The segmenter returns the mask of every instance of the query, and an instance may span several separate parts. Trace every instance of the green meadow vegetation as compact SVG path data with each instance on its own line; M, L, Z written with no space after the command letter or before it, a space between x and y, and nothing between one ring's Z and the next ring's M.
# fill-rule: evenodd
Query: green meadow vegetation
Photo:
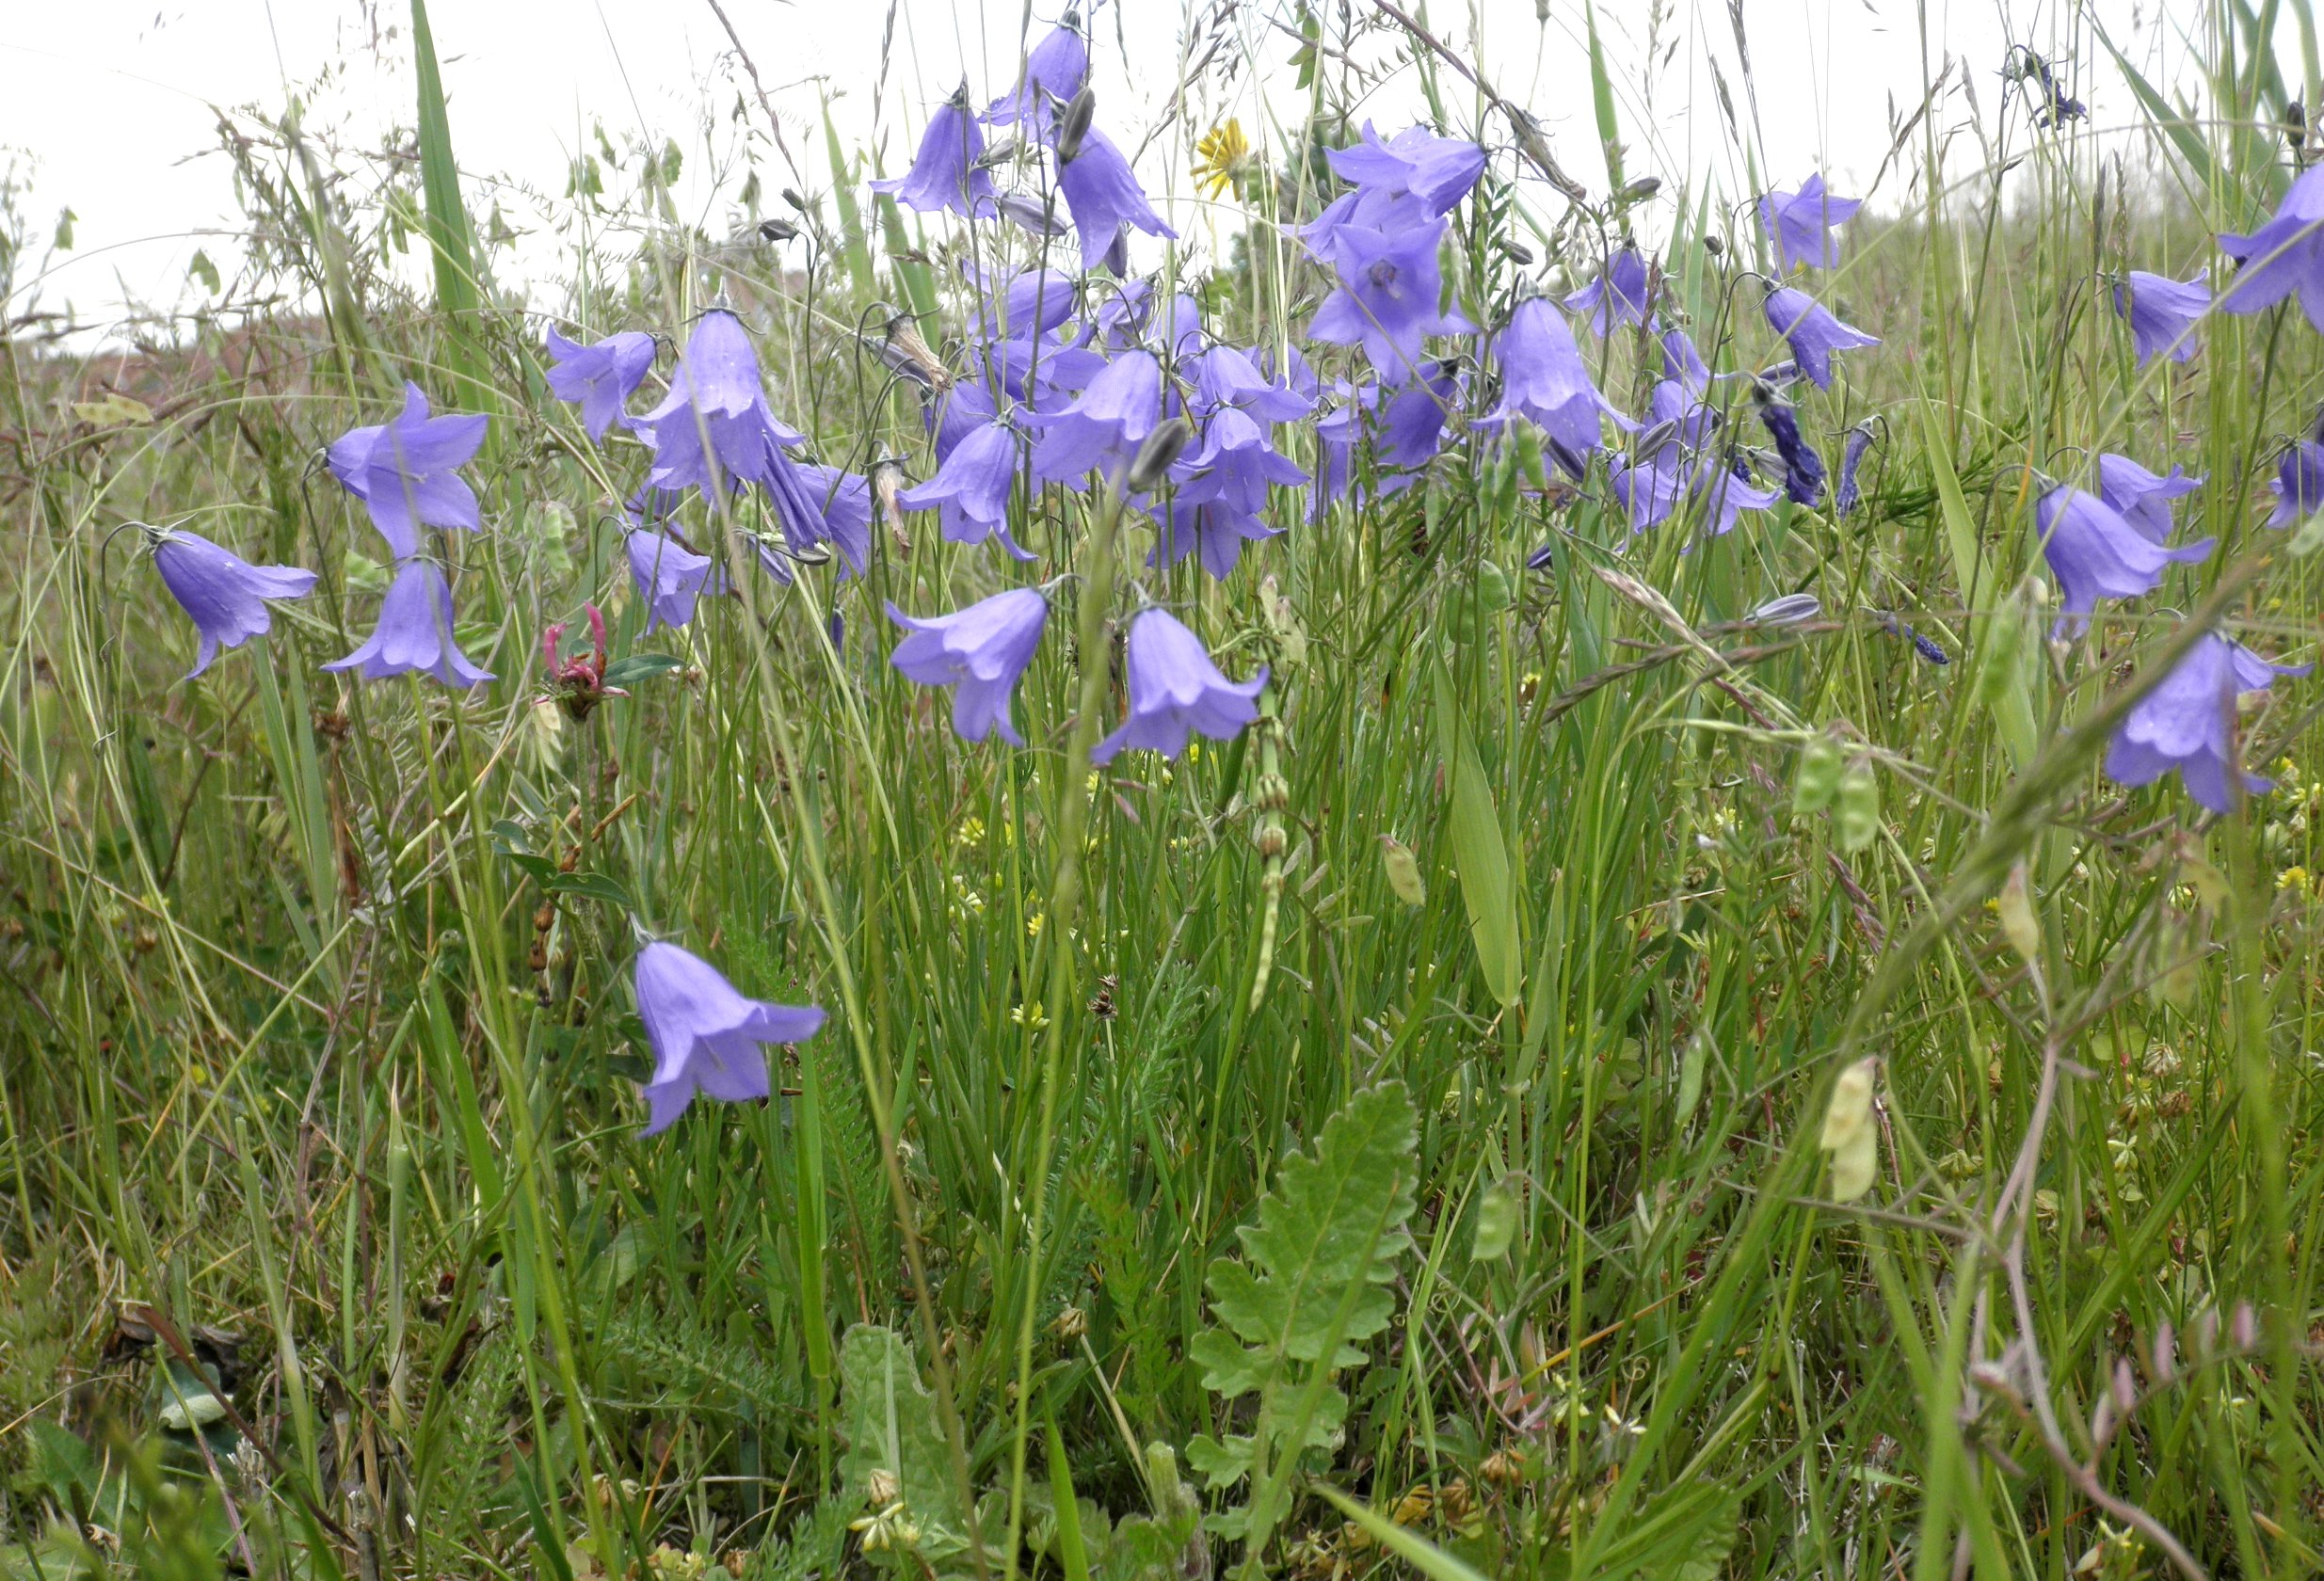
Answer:
M1611 425L1577 478L1528 422L1481 428L1508 380L1497 336L1529 298L1587 285L1626 236L1653 258L1662 319L1702 348L1729 438L1765 451L1755 373L1786 359L1751 273L1782 274L1747 192L1657 164L1591 31L1596 97L1549 142L1464 43L1460 9L1263 1L1192 10L1178 115L1151 139L1107 110L1125 63L1093 28L1095 115L1146 178L1199 166L1166 210L1219 228L1217 253L1134 237L1141 278L1194 299L1207 338L1361 382L1365 353L1307 336L1334 273L1291 233L1346 189L1334 164L1389 82L1486 155L1440 247L1461 392L1434 459L1401 479L1366 445L1336 501L1278 485L1231 575L1146 560L1156 530L1112 488L1021 481L1007 509L1026 565L885 502L937 471L926 413L975 372L981 269L1041 262L1026 231L901 205L826 119L777 139L760 94L705 115L731 136L713 220L676 201L690 148L599 134L558 200L563 273L524 279L489 173L463 168L421 0L410 4L419 103L387 152L320 142L295 104L220 118L248 227L204 248L204 311L99 346L37 311L61 238L5 189L0 365L0 1567L12 1576L736 1578L1682 1577L2303 1576L2324 1571L2324 681L2287 674L2242 699L2229 760L2272 782L2211 810L2174 775L2135 788L2108 777L2108 743L2210 631L2285 665L2319 656L2324 529L2268 492L2324 404L2324 341L2300 305L2200 314L2191 359L2139 359L2111 291L2128 270L2231 282L2216 236L2258 231L2321 151L2298 106L2324 112L2308 0L2188 3L2202 81L2150 86L2093 19L2006 61L1960 61L1879 128L1892 168L1829 267L1787 279L1880 341L1782 393L1834 470L1861 424L1859 503L1781 499L1717 535L1691 503L1634 533L1608 463L1652 441ZM763 493L687 495L673 529L721 564L691 621L649 625L623 535L650 452L555 398L543 332L664 336L632 414L664 400L690 335L730 308L804 455L873 480L867 561L785 549ZM465 469L484 531L429 531L480 685L324 671L370 633L398 560L324 458L348 429L393 421L407 382L490 427ZM768 1097L693 1106L645 1135L656 1055L633 973L647 940L682 945L752 998L828 1012L814 1036L767 1044ZM2172 541L2219 544L2074 631L2043 550L2044 495L2096 484L2101 453L2194 474ZM962 741L943 695L899 673L887 602L922 618L1019 586L1050 600L1003 740ZM1132 703L1131 617L1166 606L1236 681L1269 672L1247 728L1090 764ZM134 523L184 528L315 584L190 681L197 639ZM1612 408L1643 422L1663 359L1649 331L1574 314L1582 359ZM1716 112L1748 146L1757 95L1721 76ZM1324 459L1312 418L1275 439L1309 473ZM604 671L578 675L589 605L603 613ZM2127 140L2055 113L2067 86ZM1125 289L1090 272L1076 321Z

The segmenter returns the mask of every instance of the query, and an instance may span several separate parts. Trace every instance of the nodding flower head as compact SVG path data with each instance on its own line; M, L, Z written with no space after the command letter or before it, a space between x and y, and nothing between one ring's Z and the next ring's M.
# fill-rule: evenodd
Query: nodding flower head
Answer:
M1618 326L1643 324L1649 319L1653 301L1652 275L1647 260L1634 248L1625 244L1611 256L1603 271L1589 285L1563 297L1563 306L1570 312L1587 315L1592 332L1603 337Z
M196 625L199 638L198 661L185 679L191 679L208 668L221 647L232 648L271 629L266 600L302 599L312 591L317 574L298 567L249 565L232 552L197 535L179 529L146 528L155 567L168 591Z
M1807 178L1795 192L1771 191L1758 200L1759 220L1774 248L1779 269L1787 273L1803 267L1830 269L1836 266L1840 249L1830 230L1852 218L1861 207L1861 200L1832 197L1820 173Z
M870 182L873 191L894 196L902 205L922 212L955 212L968 218L995 214L995 194L990 176L981 163L985 152L984 135L976 118L969 111L965 86L931 115L911 168L905 176Z
M625 691L604 685L607 659L604 621L601 610L593 603L584 605L592 646L569 656L560 654L561 641L569 624L561 622L548 626L542 634L543 670L553 690L542 701L555 701L574 721L584 721L605 697L628 695Z

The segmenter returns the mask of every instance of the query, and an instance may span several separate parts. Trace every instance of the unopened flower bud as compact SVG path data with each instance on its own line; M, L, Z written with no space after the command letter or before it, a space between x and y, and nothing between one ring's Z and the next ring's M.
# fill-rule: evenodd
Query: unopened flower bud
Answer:
M1059 165L1070 164L1078 155L1094 120L1095 98L1094 89L1085 83L1066 104L1059 119L1054 149Z
M1145 493L1160 486L1193 438L1193 425L1182 414L1162 422L1150 432L1141 446L1124 479L1125 489L1130 493Z
M797 227L788 222L776 218L768 218L761 222L757 228L760 237L770 243L777 243L794 238L800 233Z

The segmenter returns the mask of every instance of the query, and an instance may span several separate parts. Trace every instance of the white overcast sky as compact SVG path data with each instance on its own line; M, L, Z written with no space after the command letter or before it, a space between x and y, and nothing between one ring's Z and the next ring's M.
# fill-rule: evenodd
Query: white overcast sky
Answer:
M290 87L315 85L309 122L366 145L413 118L407 0L8 0L0 41L0 158L30 156L29 214L38 253L65 205L77 214L73 252L31 264L42 303L105 319L125 300L179 302L195 247L230 258L235 208L228 167L215 155L215 104L280 113ZM435 0L430 16L450 97L454 140L476 207L486 173L506 173L554 199L592 123L697 148L706 105L724 115L744 84L712 0ZM1742 0L1767 171L1783 185L1820 168L1842 194L1864 194L1883 162L1892 110L1917 104L1926 74L1918 13L1926 6L1931 59L1961 56L1989 122L2004 91L1996 72L2011 41L2074 53L2066 76L2103 133L2137 120L2131 94L2066 0ZM924 108L966 75L980 100L1005 88L1027 5L1016 0L721 0L781 112L813 185L827 180L827 162L805 136L825 92L846 141L881 147L890 172L906 161ZM1662 0L1667 64L1648 72L1643 59L1652 0L1597 0L1633 174L1695 175L1744 193L1745 162L1721 124L1706 60L1718 59L1746 117L1727 0ZM1440 36L1482 56L1500 90L1533 106L1563 162L1596 188L1605 183L1590 102L1580 0L1507 0L1441 1L1426 9ZM1211 12L1219 0L1113 0L1096 13L1098 120L1134 148L1175 87L1188 11ZM2137 63L2158 80L2185 83L2202 0L2082 0ZM1234 108L1258 131L1253 84L1295 107L1287 38L1255 20L1288 4L1249 0L1237 41L1242 99L1198 104L1201 118ZM1191 134L1181 127L1155 138L1140 166L1150 186L1181 192ZM1412 116L1410 91L1385 90L1377 104L1385 131ZM1939 112L1940 126L1965 121L1968 104L1957 95ZM1873 203L1899 200L1901 176L1892 170ZM1039 31L1064 0L1031 0ZM789 180L772 161L763 171L769 191Z

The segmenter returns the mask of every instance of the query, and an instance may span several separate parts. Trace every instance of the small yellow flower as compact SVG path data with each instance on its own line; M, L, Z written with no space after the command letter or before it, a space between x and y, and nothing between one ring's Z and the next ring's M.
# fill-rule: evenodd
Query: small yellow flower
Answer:
M986 834L986 827L981 818L972 815L963 822L956 832L955 838L957 843L964 847L973 846L982 842Z
M1041 934L1045 919L1044 913L1035 912L1027 917L1026 929L1029 936L1037 938Z
M1238 119L1231 117L1204 135L1197 142L1197 158L1193 172L1197 187L1209 198L1216 199L1231 185L1251 162L1251 148Z
M1199 761L1202 755L1200 741L1189 740L1185 754L1186 760L1191 763Z
M2305 894L2311 886L2311 876L2304 867L2293 866L2286 869L2279 874L2276 882L2277 889Z
M1012 1022L1037 1031L1046 1028L1050 1022L1039 1000L1027 1005L1021 1004L1011 1011Z

